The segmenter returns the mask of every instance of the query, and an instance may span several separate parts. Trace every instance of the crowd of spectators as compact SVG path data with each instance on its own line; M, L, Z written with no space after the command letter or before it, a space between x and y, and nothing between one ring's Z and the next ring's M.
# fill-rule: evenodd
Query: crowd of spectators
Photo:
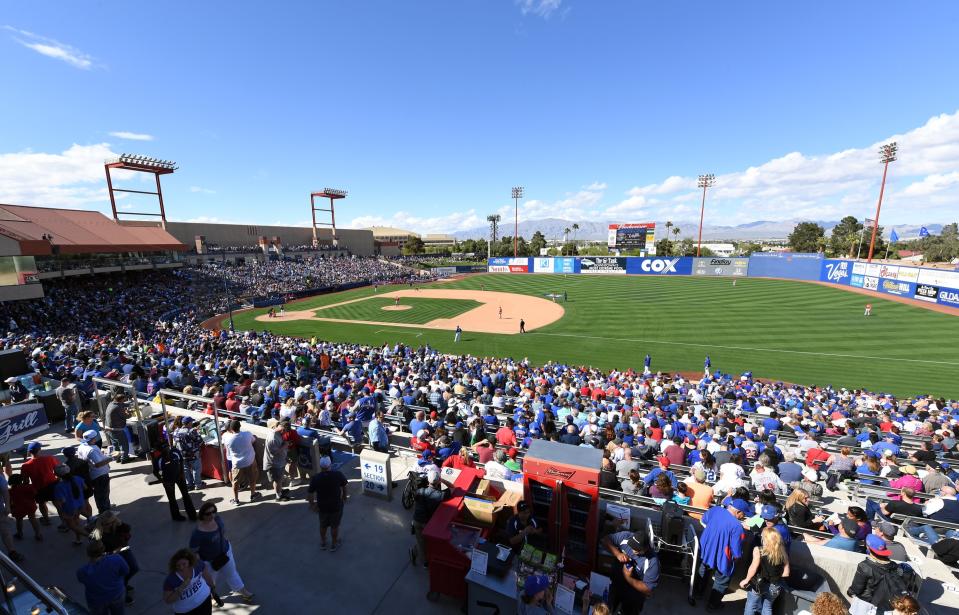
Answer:
M89 392L93 376L119 379L147 396L169 387L209 398L209 405L276 427L278 423L335 430L358 444L386 447L384 415L400 417L423 466L485 464L489 475L509 481L522 471L522 451L539 438L603 451L602 486L701 508L723 510L740 521L753 517L772 528L791 526L823 533L826 547L861 551L883 566L897 550L892 515L905 514L930 520L910 531L914 538L946 553L959 551L958 534L935 523L959 523L959 506L955 490L959 402L928 395L901 397L865 391L758 381L748 373L736 376L714 371L699 379L631 370L613 371L551 363L539 367L520 360L443 354L427 346L387 345L376 347L283 337L267 333L214 331L199 327L198 320L222 301L224 282L238 294L283 292L317 285L390 280L398 268L372 259L351 259L292 261L68 279L49 286L46 299L2 305L0 320L9 324L0 349L23 348L33 369L47 377L64 379ZM825 491L835 494L844 480L887 485L893 497L869 497L840 516L819 514L815 504ZM721 601L724 573L719 562L708 563ZM858 580L850 590L869 601L868 581ZM175 307L183 309L164 321L160 317ZM282 496L282 480L273 482ZM790 531L782 536L788 550Z

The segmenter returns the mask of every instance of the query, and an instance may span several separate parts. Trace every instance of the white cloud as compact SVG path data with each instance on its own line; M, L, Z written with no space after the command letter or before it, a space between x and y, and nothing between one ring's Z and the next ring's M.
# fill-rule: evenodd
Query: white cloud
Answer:
M563 0L516 0L516 3L519 7L523 15L530 14L544 18L549 18L554 12L560 8Z
M215 194L216 191L198 186L191 186L188 190L192 193L211 194Z
M13 33L12 38L23 46L45 56L60 60L79 69L88 70L93 67L93 57L71 46L46 37L41 36L28 31L22 30L8 26L3 26L4 30Z
M597 208L604 195L608 184L600 182L595 182L575 192L567 193L562 199L555 201L547 201L532 199L519 203L521 220L531 220L549 218L558 218L578 222L595 216L598 212ZM497 211L505 219L513 220L514 215L514 206L504 206Z
M49 154L30 151L0 154L0 202L27 205L77 208L108 203L103 167L104 161L117 156L106 143L91 145L73 145L62 153Z
M894 222L930 221L954 212L959 199L959 113L934 116L922 126L902 134L891 135L866 147L849 149L829 154L807 155L800 152L791 152L758 165L719 175L707 195L707 214L715 223L732 224L760 220L832 219L849 214L863 217L871 214L875 207L882 171L877 152L879 145L896 140L899 145L899 160L890 165L883 208L884 219ZM605 217L648 214L658 219L685 213L698 213L698 207L678 208L682 204L694 204L702 197L695 177L671 176L658 183L634 187L625 193L627 198L603 211ZM662 198L660 207L650 208L652 195Z
M390 217L371 215L354 218L348 226L352 228L364 228L374 226L386 226L399 228L423 234L434 233L452 234L458 231L477 227L485 224L485 219L477 215L473 208L465 212L455 212L443 216L427 217L416 216L404 211L397 212Z
M139 141L153 141L154 137L151 135L143 133L137 133L126 131L116 131L114 132L110 132L109 135L121 139Z

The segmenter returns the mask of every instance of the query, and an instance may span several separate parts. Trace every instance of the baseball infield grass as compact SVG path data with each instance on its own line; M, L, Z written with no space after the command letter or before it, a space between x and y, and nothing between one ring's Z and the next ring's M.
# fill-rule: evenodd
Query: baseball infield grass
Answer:
M266 310L253 310L236 315L236 329L269 330L278 334L378 345L386 343L427 344L439 350L481 356L525 358L539 365L550 361L612 369L642 368L644 354L651 354L653 371L702 371L704 356L710 354L713 368L736 374L751 369L755 376L798 383L840 386L906 395L924 393L959 398L959 317L809 283L753 278L738 279L698 277L484 274L428 287L497 291L539 296L568 293L564 316L554 323L521 336L464 332L462 342L454 344L452 331L313 321L259 322L253 318ZM318 296L287 307L301 311L373 294L372 289L365 288L332 295ZM418 311L390 312L377 309L377 321ZM865 319L862 309L867 302L873 304L873 315Z
M314 314L318 317L362 321L378 321L411 324L424 324L436 319L451 318L480 306L480 302L467 300L403 297L400 301L400 306L409 306L409 309L396 311L382 309L394 307L395 299L383 297L372 297L365 300L319 310ZM301 304L296 304L300 310Z

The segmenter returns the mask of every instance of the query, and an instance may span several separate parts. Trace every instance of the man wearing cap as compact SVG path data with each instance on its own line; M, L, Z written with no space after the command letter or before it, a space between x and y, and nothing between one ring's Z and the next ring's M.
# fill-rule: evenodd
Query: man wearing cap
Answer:
M289 449L287 443L283 438L283 432L290 428L290 422L284 419L277 424L273 431L272 435L265 443L263 459L263 469L267 474L274 488L276 501L286 501L290 499L288 490L283 488L287 460Z
M840 523L836 528L837 532L835 536L822 542L823 546L842 550L855 552L858 548L858 542L855 536L859 530L859 526L856 520L846 517L841 519ZM814 539L806 538L813 543L817 541Z
M942 467L938 461L932 460L925 463L926 470L926 474L922 479L923 491L927 493L935 493L945 486L949 486L951 483L947 477L941 471Z
M99 514L111 509L110 496L110 458L103 454L101 449L96 443L99 438L98 432L91 429L82 434L83 439L76 452L77 458L88 463L90 483L94 494L94 498Z
M509 543L513 548L517 553L527 541L535 545L543 542L536 539L543 533L543 529L539 527L537 522L532 516L532 512L528 503L524 499L516 505L516 514L511 517L507 524L507 532Z
M196 520L197 514L185 481L183 460L179 451L170 448L164 440L153 454L153 474L162 482L168 501L171 517L175 521L184 521L185 519L180 513L177 502L176 490L179 488L183 501L185 511L190 520Z
M865 543L868 556L858 564L853 580L846 593L853 600L849 610L856 612L864 612L863 606L873 605L877 614L892 610L889 600L892 591L888 580L891 575L896 575L899 565L889 560L891 553L882 537L870 533L866 538ZM868 605L858 605L857 601L864 601Z
M312 477L309 485L307 498L311 510L318 513L320 529L320 550L326 550L328 546L326 537L328 528L331 532L331 542L329 546L330 551L336 552L342 543L339 537L339 528L342 518L343 507L348 498L348 482L346 478L340 471L332 469L332 462L329 457L325 456L320 459L319 465L320 471Z
M677 484L676 476L669 470L670 462L666 456L661 455L656 458L658 463L658 467L651 470L644 479L644 483L648 486L654 484L659 475L663 474L667 475L674 489L676 488Z
M42 443L35 441L28 444L27 449L29 458L21 465L21 472L37 490L36 501L39 507L41 515L40 523L44 525L50 525L49 514L47 502L53 502L53 493L57 480L55 468L61 464L55 457L41 454Z
M701 523L705 527L700 539L700 549L702 560L698 573L698 593L705 589L707 569L712 571L712 588L706 605L707 611L722 609L722 598L729 585L737 560L742 556L745 533L742 522L753 510L752 504L744 500L736 498L728 501L725 505L711 508L704 514Z
M183 460L185 478L187 486L191 489L198 489L204 486L202 479L202 464L201 453L204 442L202 437L196 428L194 418L187 416L182 419L181 427L177 428L172 435L174 444Z
M891 560L904 562L909 560L906 550L903 544L894 540L899 528L895 525L887 521L883 521L873 526L873 533L881 537L885 542L890 553L889 557Z
M107 406L105 413L105 427L110 440L120 454L120 463L127 463L129 456L129 443L126 431L129 409L126 393L119 391L113 394L113 399Z
M618 570L615 566L611 572L611 588L608 605L611 613L620 607L622 615L635 615L641 612L646 599L650 597L658 584L660 573L660 564L657 556L651 546L648 533L641 531L633 533L627 530L608 535L603 538L602 544L622 566Z
M780 534L784 546L788 552L792 542L792 538L788 528L781 519L782 513L778 506L770 504L766 504L761 507L759 515L764 522L764 526L773 528ZM756 533L754 546L761 547L761 529Z
M415 567L418 557L422 557L424 569L428 566L428 560L425 540L423 536L423 530L441 503L451 497L452 493L451 489L443 489L443 485L438 468L431 466L426 472L426 484L414 490L414 507L412 521L415 538L415 543L410 552L411 561Z
M79 396L76 387L72 385L69 378L65 377L61 379L61 384L56 390L56 396L63 406L65 414L64 423L64 433L71 433L76 422L78 412L80 407L79 402Z

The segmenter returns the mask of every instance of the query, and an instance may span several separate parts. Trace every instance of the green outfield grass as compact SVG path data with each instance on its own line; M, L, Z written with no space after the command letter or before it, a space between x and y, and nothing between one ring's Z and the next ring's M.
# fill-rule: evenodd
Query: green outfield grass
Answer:
M395 305L395 299L383 297L371 297L361 301L319 310L315 313L317 317L364 321L376 321L412 324L424 324L436 319L451 318L480 306L480 302L469 300L403 297L400 301L400 305L411 306L410 310L395 311L382 309Z
M730 279L701 277L548 275L489 274L433 285L440 288L500 291L540 296L568 291L565 316L557 322L523 336L465 332L461 343L454 346L452 332L370 325L305 321L268 324L252 320L262 309L240 314L235 318L237 329L269 329L275 333L370 344L401 342L481 356L526 357L539 364L554 361L606 368L642 368L643 356L649 352L654 370L701 371L705 354L710 353L713 367L737 374L750 369L757 376L802 383L866 388L902 394L928 393L959 398L959 317L815 284L753 278L739 279L734 287ZM348 292L315 297L288 307L298 311L374 294L371 289L358 289ZM863 305L873 304L873 317L863 318Z

